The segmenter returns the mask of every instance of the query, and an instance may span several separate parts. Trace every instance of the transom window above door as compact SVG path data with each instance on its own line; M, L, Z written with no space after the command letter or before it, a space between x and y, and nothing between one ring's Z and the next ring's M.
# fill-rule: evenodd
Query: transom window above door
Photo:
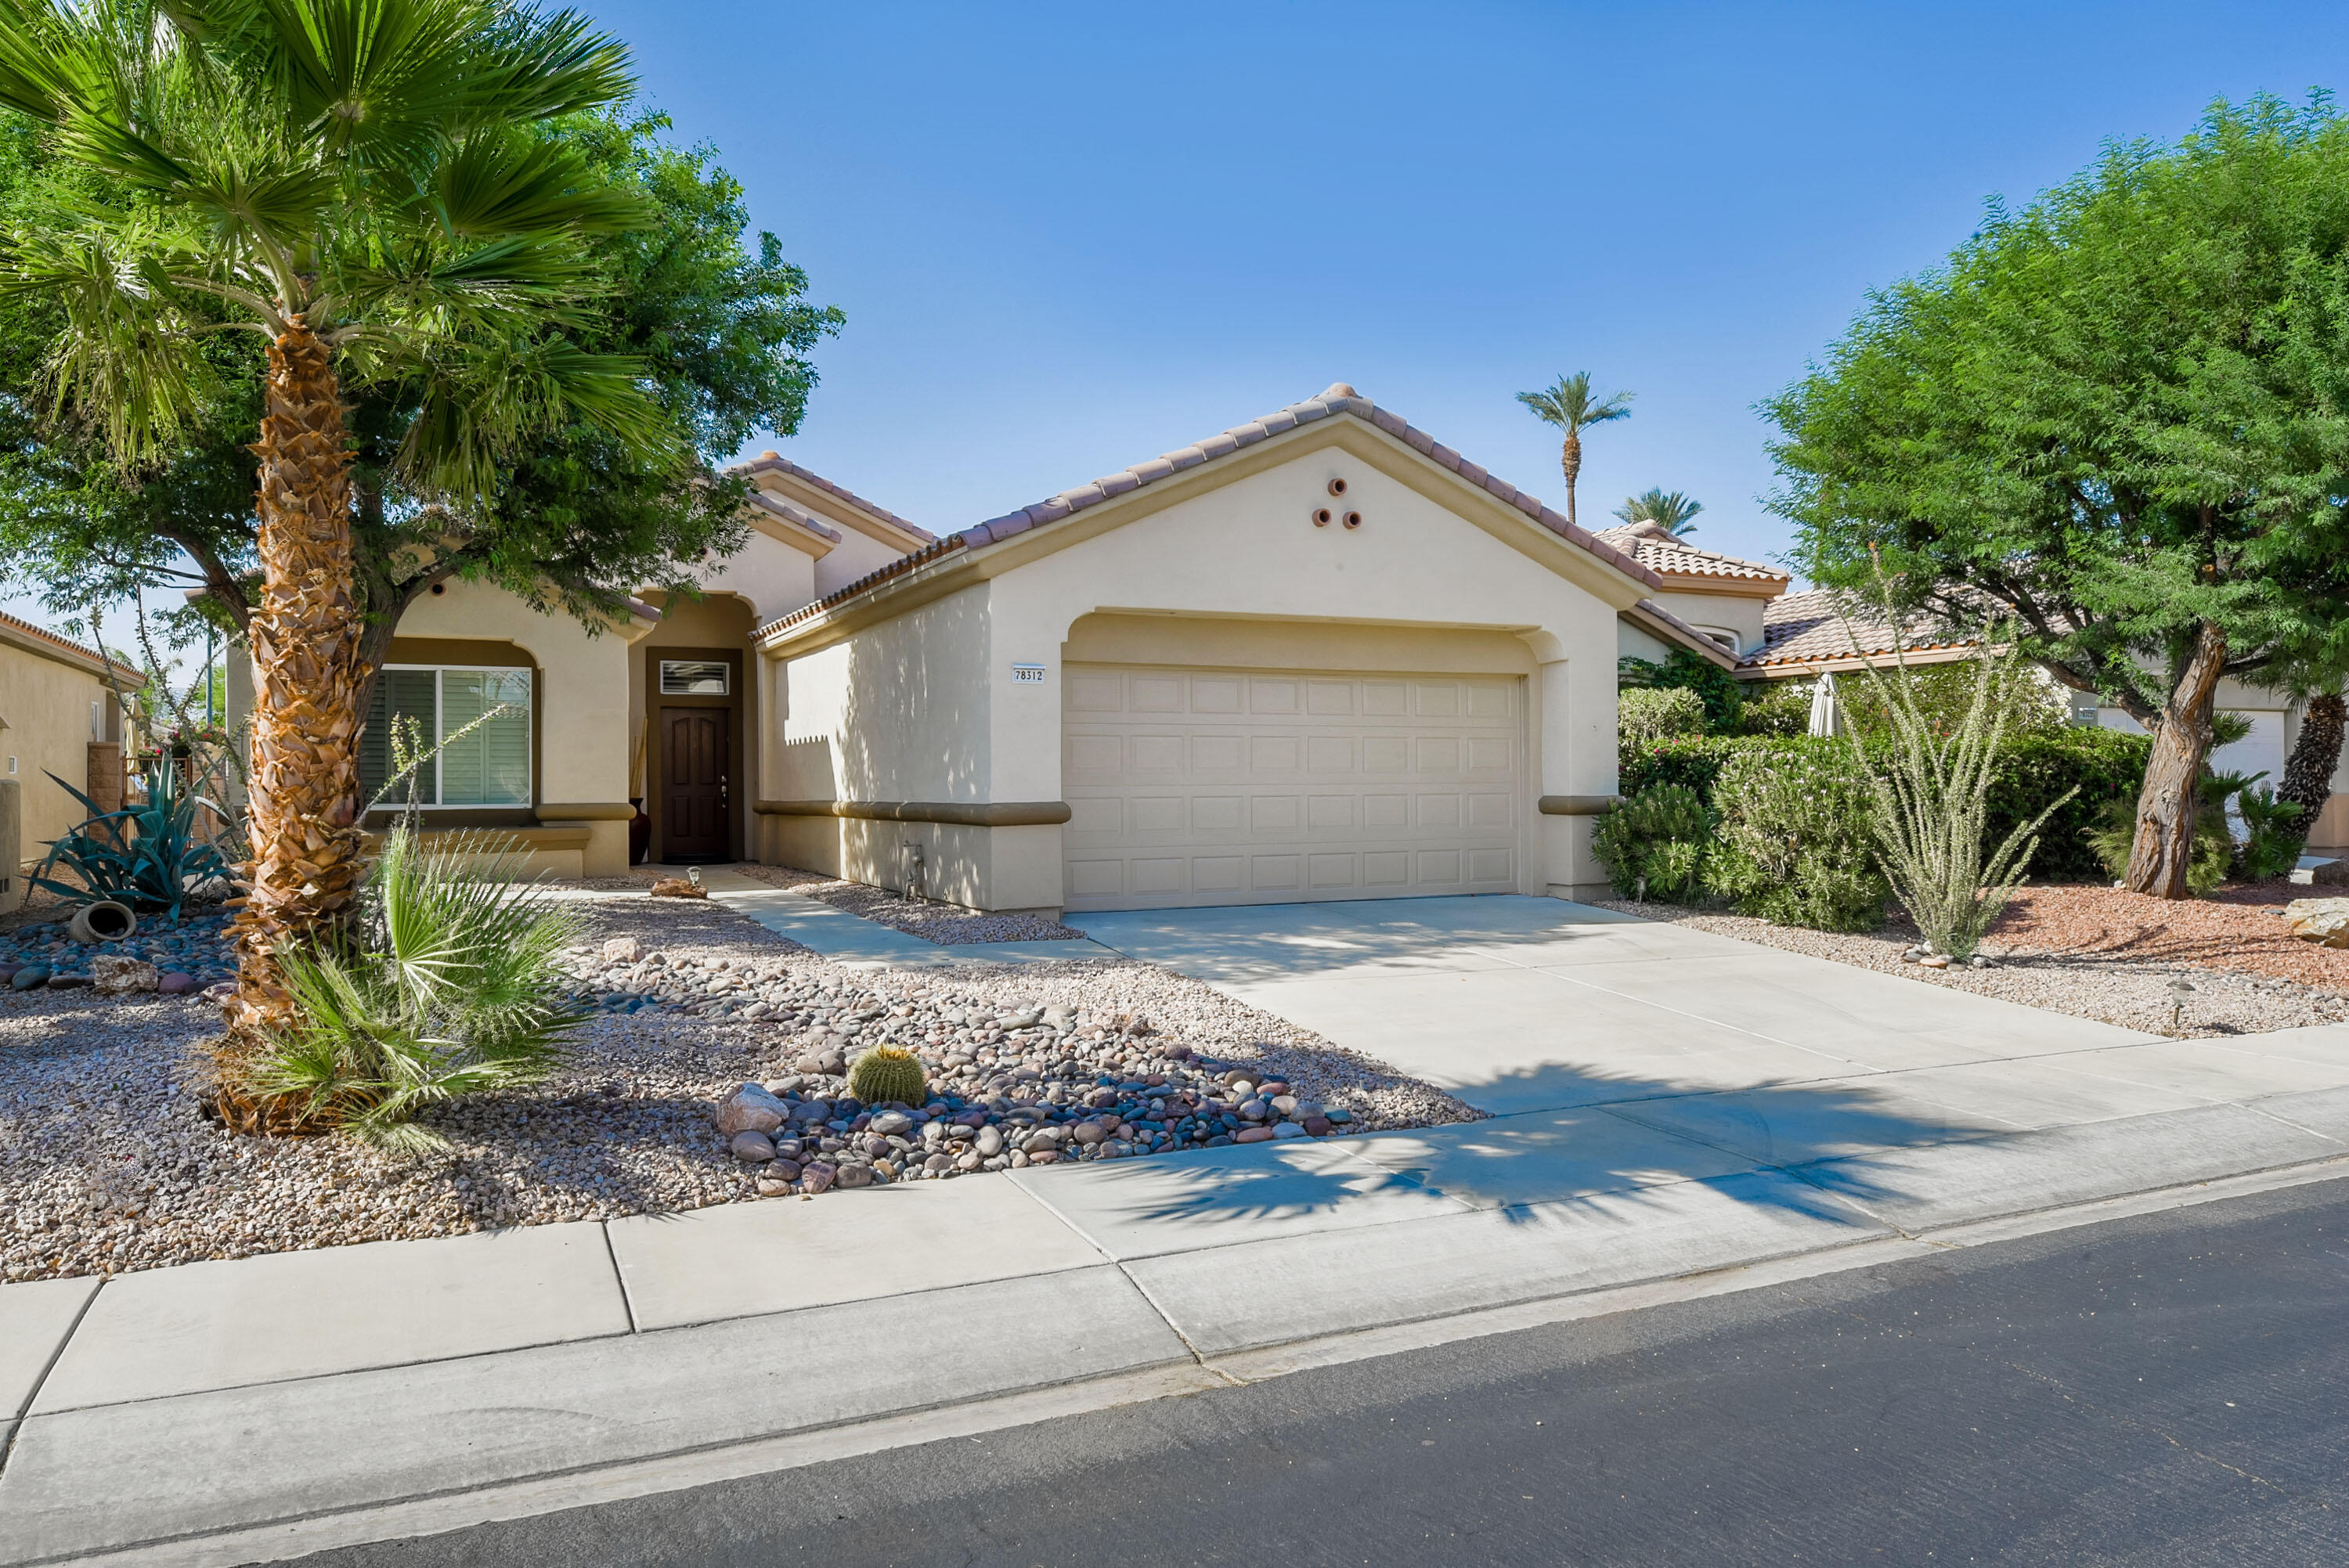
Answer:
M417 770L413 797L422 808L528 807L532 795L532 671L524 668L388 665L378 681L359 748L362 794L373 799L393 770L392 733L397 725L423 749L438 748ZM403 779L382 803L385 810L404 807L410 798L410 782Z
M725 661L665 660L659 661L659 687L663 696L728 696L730 689L730 667Z

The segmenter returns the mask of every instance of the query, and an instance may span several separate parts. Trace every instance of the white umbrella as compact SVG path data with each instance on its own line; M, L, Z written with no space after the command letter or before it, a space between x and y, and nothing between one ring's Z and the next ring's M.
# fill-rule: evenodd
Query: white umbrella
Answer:
M1845 720L1837 697L1835 677L1831 672L1822 672L1815 685L1808 719L1808 733L1814 737L1835 737L1845 733Z

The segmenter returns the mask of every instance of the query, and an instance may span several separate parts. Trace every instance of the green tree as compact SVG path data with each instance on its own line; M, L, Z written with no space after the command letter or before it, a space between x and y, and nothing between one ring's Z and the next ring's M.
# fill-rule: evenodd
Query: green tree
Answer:
M1567 515L1570 525L1576 521L1576 486L1582 462L1581 431L1587 426L1629 418L1633 393L1619 392L1599 398L1591 393L1589 372L1582 371L1561 377L1549 387L1539 391L1516 393L1516 399L1541 420L1562 431L1561 465L1567 489Z
M2187 897L2199 777L2220 679L2263 680L2276 659L2349 649L2349 128L2322 98L2298 110L2266 98L2218 108L2178 146L2116 145L2091 169L2016 213L1993 204L1980 231L1937 271L1879 292L1813 373L1762 407L1782 433L1771 448L1784 481L1773 507L1797 525L1800 562L1817 582L1860 587L1879 554L1908 602L1965 627L2019 622L2022 649L2064 684L2118 705L2155 734L2126 881L2140 892Z
M370 384L347 389L353 438L354 589L365 614L361 712L402 609L435 583L453 577L484 581L598 627L643 587L689 593L693 564L740 547L739 482L681 468L663 450L652 461L579 423L530 431L507 464L500 489L460 512L413 493L394 459L417 403L413 386ZM768 232L748 246L741 189L705 149L669 146L665 117L597 112L567 118L553 128L605 179L635 192L646 220L618 233L583 235L583 249L604 290L570 334L582 346L636 356L682 451L713 469L759 430L796 430L817 377L806 356L843 318L805 300L806 280ZM51 418L44 383L47 355L64 323L55 299L19 293L0 298L0 550L61 614L129 597L142 587L195 589L213 623L242 634L250 617L257 568L256 465L263 355L234 335L212 338L213 395L177 446L128 470L86 426ZM0 121L0 224L46 198L32 126Z
M577 428L643 460L687 463L633 356L598 351L573 335L602 286L584 236L622 232L644 221L642 205L550 131L554 121L627 97L625 51L576 16L476 0L102 0L71 10L14 0L0 11L0 103L33 120L53 174L16 214L0 250L0 274L12 288L54 296L63 323L47 366L53 416L92 430L123 466L158 462L207 427L221 374L212 342L241 332L262 339L255 585L246 620L256 678L250 814L254 858L241 920L239 1024L246 1037L289 1022L292 1007L274 953L297 938L331 936L350 914L358 885L358 739L367 612L355 583L354 534L376 525L357 496L347 388L395 387L413 411L393 438L357 421L359 442L384 438L404 491L456 518L480 511L532 434Z
M1658 522L1677 538L1694 532L1694 518L1704 510L1703 504L1678 491L1666 492L1657 487L1638 495L1628 497L1613 514L1626 524L1651 521Z

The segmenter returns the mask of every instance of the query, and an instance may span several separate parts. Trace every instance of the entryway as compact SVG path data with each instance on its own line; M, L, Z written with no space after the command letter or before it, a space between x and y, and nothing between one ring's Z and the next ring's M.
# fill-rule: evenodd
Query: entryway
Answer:
M661 849L664 858L672 861L720 861L730 859L730 712L720 707L664 707L659 710L661 743Z

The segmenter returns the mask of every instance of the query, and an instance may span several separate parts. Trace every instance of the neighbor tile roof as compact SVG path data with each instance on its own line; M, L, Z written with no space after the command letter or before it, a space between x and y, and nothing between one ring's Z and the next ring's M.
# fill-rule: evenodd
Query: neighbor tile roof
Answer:
M749 500L765 511L831 542L837 543L843 539L842 533L804 511L766 492L754 490Z
M761 637L813 618L875 585L956 548L982 549L1303 425L1339 414L1351 415L1371 424L1651 590L1664 587L1663 577L1622 550L1566 519L1530 496L1340 383L1317 397L954 534L758 629Z
M730 475L752 476L761 472L784 472L865 512L928 542L936 538L931 532L784 458L769 451L754 460L732 466L725 471Z
M1694 546L1664 531L1660 524L1645 522L1597 531L1596 538L1631 555L1642 565L1660 573L1784 583L1792 581L1789 573L1781 569Z
M1741 659L1738 668L1744 670L1890 655L1897 645L1893 625L1878 612L1831 589L1812 589L1782 596L1768 603L1764 608L1764 646ZM1942 653L1971 647L1978 640L1921 614L1908 624L1905 646L1911 655Z
M59 651L72 655L101 669L110 664L128 672L131 667L114 661L97 651L69 640L45 628L0 611L0 625L26 634Z

